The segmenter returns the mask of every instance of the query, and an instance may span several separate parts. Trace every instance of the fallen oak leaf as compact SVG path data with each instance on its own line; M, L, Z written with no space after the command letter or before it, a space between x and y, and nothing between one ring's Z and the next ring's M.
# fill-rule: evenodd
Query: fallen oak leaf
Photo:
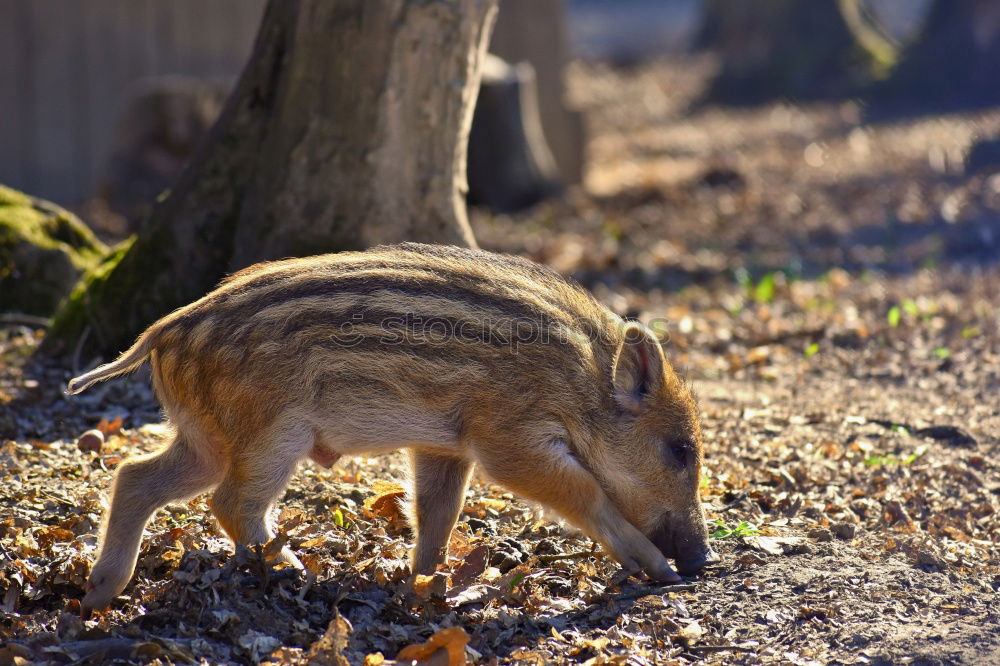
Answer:
M319 547L326 543L328 537L324 534L299 542L298 547L307 549Z
M460 588L469 584L478 578L486 569L488 563L489 553L489 548L483 544L474 548L466 554L462 562L453 568L451 579L451 586L454 588Z
M483 604L484 606L493 600L502 596L503 592L500 588L492 585L480 584L474 584L452 594L446 598L446 602L450 608L457 608L465 605L474 604Z
M348 620L342 616L334 609L335 616L330 622L324 635L309 647L306 663L310 666L332 665L337 666L347 666L349 662L343 653L347 646L348 640L353 628Z
M413 591L421 599L426 600L432 597L444 598L448 589L448 575L442 571L431 575L418 574L414 577L413 586Z
M35 530L33 535L36 541L42 549L48 549L55 543L72 541L77 536L71 531L64 528L53 526L45 526Z
M300 526L305 522L305 516L304 512L298 511L297 512L291 513L287 520L281 521L280 525L283 532L290 533Z
M438 650L444 649L447 653L449 666L462 666L467 663L465 652L465 647L471 639L462 627L449 627L435 632L426 642L405 647L396 655L396 661L415 661L425 663L432 658Z
M362 514L367 518L380 517L388 520L392 528L400 526L405 522L401 503L406 494L405 488L397 483L378 481L372 484L376 494L364 501Z

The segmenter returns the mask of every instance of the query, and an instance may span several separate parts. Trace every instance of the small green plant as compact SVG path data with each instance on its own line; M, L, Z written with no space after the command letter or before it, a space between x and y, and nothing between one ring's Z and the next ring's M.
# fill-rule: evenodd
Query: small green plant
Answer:
M915 301L911 299L905 299L901 305L903 310L911 317L916 318L919 314L919 308Z
M946 347L937 347L934 351L934 355L938 358L944 360L949 358L951 354L950 350Z
M752 536L759 534L760 530L753 525L743 520L731 529L726 523L720 519L716 519L714 524L715 528L709 537L717 539Z
M870 456L863 461L865 465L871 467L899 465L907 465L911 464L924 455L929 447L925 445L917 448L913 453L903 457L898 457L891 454Z
M333 513L333 518L335 523L339 528L344 529L346 524L346 521L343 512L338 507Z
M909 430L903 425L896 424L891 426L890 429L894 432L901 435L901 436L908 437L910 434Z
M890 327L894 328L898 326L900 322L901 316L901 312L899 306L894 306L887 312L887 321Z
M812 343L804 350L803 355L806 359L810 358L816 354L819 350L819 343Z
M770 272L763 276L753 289L752 297L755 302L764 304L772 302L775 296L776 282L776 272Z
M961 334L963 339L968 339L979 336L981 333L981 329L977 326L970 326L963 329Z

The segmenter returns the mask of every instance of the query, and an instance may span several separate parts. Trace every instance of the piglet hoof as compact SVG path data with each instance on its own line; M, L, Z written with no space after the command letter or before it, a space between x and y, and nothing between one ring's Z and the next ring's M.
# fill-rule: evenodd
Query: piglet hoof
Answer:
M94 568L86 585L84 598L80 601L81 609L81 618L88 619L96 611L102 611L111 605L112 600L124 589L125 584L111 579Z
M683 580L681 576L677 573L667 564L663 564L653 569L646 571L650 578L662 583L677 583Z
M92 619L94 612L94 608L87 602L87 598L92 594L94 587L93 582L87 581L85 588L85 598L78 602L79 606L79 615L82 620L85 621Z

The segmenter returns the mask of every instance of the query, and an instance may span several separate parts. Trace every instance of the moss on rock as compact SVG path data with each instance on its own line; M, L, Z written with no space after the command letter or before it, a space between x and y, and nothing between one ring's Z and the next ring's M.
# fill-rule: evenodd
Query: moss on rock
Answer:
M51 203L34 198L0 184L0 312L21 312L35 315L48 316L54 312L59 303L73 288L81 274L99 264L108 251L83 222L67 211Z
M117 283L109 278L135 243L136 237L132 236L117 246L101 261L83 275L56 313L44 344L50 350L55 345L55 351L65 351L68 347L66 343L69 339L83 331L91 333L102 319L93 315L93 303L98 302L115 302L119 299L128 304L131 300L128 293L116 288ZM101 330L99 326L96 334L100 337Z

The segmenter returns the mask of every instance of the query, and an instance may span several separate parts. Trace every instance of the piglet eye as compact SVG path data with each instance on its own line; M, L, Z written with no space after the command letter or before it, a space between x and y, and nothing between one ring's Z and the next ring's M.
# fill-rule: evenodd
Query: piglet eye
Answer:
M675 463L683 467L687 466L690 447L687 442L680 441L676 441L668 444L669 453Z

